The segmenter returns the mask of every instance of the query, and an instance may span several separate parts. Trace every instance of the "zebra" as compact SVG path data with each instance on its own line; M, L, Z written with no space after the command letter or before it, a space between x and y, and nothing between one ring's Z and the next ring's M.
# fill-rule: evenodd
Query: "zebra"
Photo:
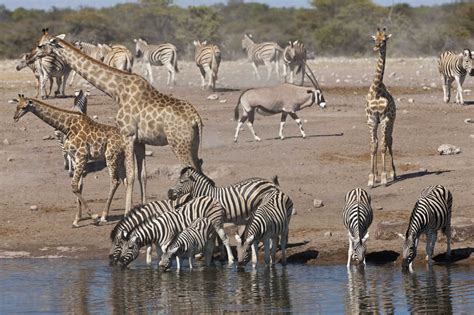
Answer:
M177 185L168 191L168 198L173 199L189 193L194 197L203 196L209 196L217 200L225 210L225 222L240 225L245 224L251 212L259 206L266 194L274 190L279 190L278 181L276 177L271 181L260 178L249 178L226 187L216 187L213 180L189 166L182 169L180 175Z
M446 237L447 247L446 255L449 257L451 254L450 242L451 238L451 215L453 199L451 192L442 185L428 186L423 190L412 211L410 218L408 227L405 235L397 234L404 240L403 249L403 256L402 265L403 269L408 269L412 270L412 263L416 256L417 247L420 235L424 233L426 236L426 251L428 263L431 265L433 252L437 236L438 230L442 230Z
M174 210L191 200L191 196L187 194L175 200L161 200L150 202L144 205L137 205L117 223L111 232L110 237L112 244L109 256L109 261L110 265L116 265L119 260L124 240L122 237L124 231L129 233L142 223L153 216L158 216L166 212ZM151 264L151 244L147 249L147 253L146 260L147 264Z
M205 84L205 78L207 73L209 79L208 84L208 88L212 88L213 91L215 91L215 86L217 79L218 70L221 60L221 53L220 49L217 45L209 44L205 41L202 42L198 41L194 41L195 51L195 60L196 64L200 71L201 75L201 85L204 90Z
M242 41L242 48L247 52L247 56L249 61L252 65L258 80L262 80L258 72L257 66L261 64L265 65L267 69L267 81L269 80L271 75L272 69L272 63L276 64L275 65L275 69L278 79L279 77L279 60L283 51L283 49L275 42L271 42L255 43L251 34L244 34Z
M168 69L168 74L167 85L176 84L175 79L175 74L180 71L178 70L177 57L177 51L176 47L172 44L168 43L157 45L151 45L146 42L143 38L133 39L136 44L136 57L138 58L143 57L143 60L146 65L149 78L150 81L153 85L152 65L157 66L164 66Z
M88 42L79 41L75 41L73 45L87 55L97 60L102 61L103 61L103 58L101 50L101 46L100 44L96 45ZM71 78L69 82L69 86L72 86L73 83L75 78L76 72L72 70Z
M283 59L285 66L285 73L289 72L290 75L289 82L293 84L294 83L293 76L301 72L301 81L300 85L304 85L305 68L306 66L307 52L304 44L296 40L297 41L289 41L288 45L285 48L283 52ZM286 75L285 80L286 82Z
M39 97L40 89L40 65L41 59L39 59L32 63L27 64L27 60L29 59L29 55L28 53L24 53L19 56L19 61L16 66L16 70L19 71L26 67L29 67L32 71L35 77L35 87L36 93L35 98ZM50 83L48 96L49 94L50 96L51 92L53 83L53 78L49 78L49 83ZM45 57L43 58L52 58L49 56ZM59 85L58 88L59 90Z
M55 129L54 133L62 152L64 161L64 169L68 171L69 177L73 177L74 171L74 157L69 154L64 148L64 142L67 136L62 131ZM85 115L87 114L87 96L90 94L89 91L83 92L83 90L75 91L75 96L74 103L71 110L79 112Z
M35 50L33 50L26 58L25 64L27 65L35 63L34 67L36 68L39 74L39 81L40 91L42 99L46 99L50 96L46 92L46 84L49 80L50 84L50 94L51 92L52 82L52 78L56 78L57 88L55 92L55 96L65 96L65 88L66 82L71 70L70 66L61 58L55 55L48 55L41 58L35 57Z
M454 79L456 82L456 103L463 105L464 103L462 92L462 85L467 74L474 76L473 61L473 57L469 49L464 49L462 54L457 54L451 51L447 51L440 54L438 61L438 70L441 75L444 98L444 102L449 103L451 92L451 85Z
M229 265L233 262L233 255L229 245L229 240L223 228L224 216L224 211L219 202L211 197L205 196L201 196L191 200L174 211L166 212L159 216L152 216L139 225L129 233L125 231L122 232L122 237L125 241L122 247L121 255L119 259L119 264L124 267L131 263L138 256L139 250L142 246L148 245L155 243L158 249L158 255L165 251L171 242L177 235L177 234L185 229L196 219L202 217L207 217L211 222L219 237L222 241L227 251Z
M344 226L348 230L349 244L347 267L350 267L351 260L355 260L357 263L365 265L366 242L369 237L369 233L368 231L373 219L373 211L371 207L371 197L366 191L360 188L355 188L348 192L345 197L345 205L342 213Z
M105 64L120 70L130 73L132 72L132 69L134 60L133 55L128 48L122 45L108 45L104 44L100 46L101 48L101 57L103 57L103 61Z
M194 256L202 252L205 252L205 265L209 267L212 257L216 235L216 234L211 221L207 218L202 217L195 220L173 240L163 254L159 263L159 267L163 270L168 270L171 266L173 257L176 256L177 268L179 271L182 257L188 257L190 269L193 269L193 264Z
M255 269L257 262L258 243L263 241L265 253L264 259L267 266L270 264L270 240L271 242L271 263L276 264L275 256L279 237L282 254L282 262L286 264L286 245L288 238L288 229L293 209L293 201L285 194L278 190L274 190L264 198L261 204L250 216L241 237L235 233L235 238L237 241L238 266L243 268L249 259L249 249L252 248L252 264Z

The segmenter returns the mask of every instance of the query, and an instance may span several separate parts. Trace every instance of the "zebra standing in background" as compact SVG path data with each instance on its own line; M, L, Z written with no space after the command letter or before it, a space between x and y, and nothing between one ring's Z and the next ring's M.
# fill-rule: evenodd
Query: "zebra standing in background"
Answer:
M74 159L64 148L64 142L66 138L65 134L59 130L55 129L54 133L62 152L64 161L64 169L68 171L69 177L73 177L74 171ZM85 115L87 114L87 96L90 94L87 90L84 94L83 90L78 91L80 92L75 91L75 96L74 103L71 110L79 112Z
M349 267L352 260L365 265L366 242L369 237L368 231L373 219L373 211L371 207L371 197L366 191L360 188L356 188L348 192L345 197L345 205L343 211L343 222L346 229L348 230L349 244L347 267Z
M172 44L168 43L157 45L149 45L143 38L133 39L136 44L136 57L138 58L143 57L143 60L146 65L150 83L154 83L151 65L158 66L164 66L168 69L168 74L167 85L176 84L175 79L175 74L180 71L178 70L177 57L177 51L176 47Z
M39 71L41 59L39 59L32 63L27 64L27 59L29 58L29 54L28 53L24 53L19 56L20 60L16 66L16 70L19 71L26 67L29 67L32 71L35 77L35 87L36 93L35 98L39 97L40 89L40 69ZM49 78L49 84L50 82L48 97L51 93L53 82L53 78ZM51 58L48 56L44 58ZM59 90L59 85L58 88Z
M105 64L120 70L130 73L132 72L132 69L134 60L133 55L128 48L122 45L108 45L104 44L100 46L101 48L101 57L103 57L103 61Z
M123 244L125 240L122 237L124 232L129 233L152 216L158 216L166 212L174 210L191 200L191 196L189 194L175 200L160 200L151 202L144 205L140 205L136 206L116 224L111 232L110 237L112 244L111 250L109 256L110 265L116 265L119 260ZM151 264L151 244L147 249L147 253L146 260L147 264ZM161 252L157 249L159 254Z
M275 69L278 79L279 77L279 60L283 51L283 49L275 42L271 42L255 43L252 38L252 34L244 34L242 41L242 48L247 52L247 56L253 67L258 80L262 80L258 72L257 66L261 64L265 65L267 69L267 81L269 80L271 75L272 69L272 63L276 64L275 65Z
M88 42L79 41L75 41L77 42L74 42L74 46L81 50L82 52L91 57L97 60L102 61L103 61L103 57L101 51L101 46L100 44L96 45ZM71 78L69 82L69 86L72 86L76 73L77 72L73 71L72 72Z
M194 197L203 196L209 196L219 201L225 212L225 222L240 225L244 224L249 216L260 204L265 196L274 190L279 190L277 178L275 177L273 182L260 178L252 178L244 180L226 187L216 187L214 182L210 178L191 167L185 167L181 172L177 185L168 191L168 198L174 199L189 193Z
M296 74L301 73L301 81L300 85L304 84L305 69L306 65L307 53L306 49L303 43L296 41L292 42L290 40L288 44L285 48L283 54L283 59L285 66L285 82L286 80L286 73L289 72L290 76L289 82L293 84L294 82L293 76L296 76Z
M438 230L442 230L446 237L447 245L447 250L446 254L449 258L451 254L450 242L451 236L451 215L453 199L450 191L441 185L426 187L422 192L420 197L417 201L411 214L409 224L405 235L398 234L404 239L402 267L411 269L412 263L416 256L417 247L420 235L424 233L426 236L426 251L428 263L432 264L432 257L437 236Z
M270 265L270 249L271 251L271 263L276 264L275 256L279 238L282 254L282 262L286 264L286 245L288 238L288 228L293 210L293 202L287 195L280 191L274 190L264 198L261 204L250 216L242 236L235 235L237 242L238 266L243 268L249 259L249 249L252 248L252 264L255 269L258 258L258 243L263 241L265 254L264 258L266 265Z
M229 244L229 240L223 228L225 213L219 202L208 196L201 196L191 200L174 211L166 212L159 216L152 216L138 226L130 233L122 232L122 237L125 241L122 247L121 255L119 259L119 264L125 267L133 261L138 255L141 247L147 245L156 244L157 248L165 253L170 243L178 234L189 226L196 219L202 217L208 218L222 241L227 251L228 259L229 264L233 262L233 255Z
M190 269L193 269L194 256L202 252L205 252L205 262L206 266L209 266L211 261L213 252L216 235L215 231L210 220L206 218L198 218L189 226L178 235L170 244L161 258L159 265L161 269L166 270L170 268L172 263L172 258L176 257L178 271L181 265L181 257L188 257Z
M213 91L215 91L215 85L217 80L218 70L221 60L221 53L220 49L217 45L209 44L205 41L201 42L197 41L194 41L195 51L195 60L196 64L200 71L201 75L201 85L204 90L205 84L205 77L207 73L209 79L208 84L208 88L212 88Z
M456 82L456 102L462 105L464 104L463 97L462 85L467 74L474 76L473 59L470 49L464 49L462 54L457 54L451 51L444 52L439 56L438 63L438 70L441 75L444 97L444 102L449 103L451 92L451 85L454 79Z

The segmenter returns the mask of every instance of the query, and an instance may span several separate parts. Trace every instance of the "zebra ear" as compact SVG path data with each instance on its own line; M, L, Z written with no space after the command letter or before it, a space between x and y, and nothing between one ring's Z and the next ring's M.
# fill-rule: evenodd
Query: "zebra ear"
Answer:
M406 238L403 234L399 233L396 233L401 239L406 240Z

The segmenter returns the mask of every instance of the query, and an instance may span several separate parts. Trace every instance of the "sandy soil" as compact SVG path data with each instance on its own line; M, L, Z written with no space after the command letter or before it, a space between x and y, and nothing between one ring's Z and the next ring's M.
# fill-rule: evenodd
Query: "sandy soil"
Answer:
M277 82L257 82L247 61L222 62L219 77L219 100L206 100L210 92L199 89L200 81L197 68L190 62L181 62L176 87L169 89L165 87L165 71L160 67L154 74L160 78L155 85L162 91L190 101L199 111L205 125L200 155L204 160L204 169L220 186L253 176L270 178L277 173L282 187L293 199L297 212L290 224L290 260L319 264L344 262L347 254L347 238L340 218L345 193L353 187L366 187L369 170L369 137L364 110L364 99L373 76L376 61L375 57L366 59L322 59L310 62L323 87L328 106L326 110L311 107L298 113L304 122L307 139L302 139L295 123L289 119L285 129L286 140L278 139L279 117L258 117L254 126L263 141L255 143L245 125L237 144L232 142L235 126L232 117L237 99L243 89ZM124 187L120 187L113 202L110 221L106 226L95 226L89 221L82 221L82 228L72 229L71 224L75 214L75 199L70 188L70 179L62 168L62 156L55 140L42 140L46 136L54 136L53 129L30 113L17 123L13 123L14 106L6 102L20 93L34 96L33 76L29 68L17 73L14 60L0 62L0 141L0 257L106 257L110 247L109 232L124 212ZM442 103L442 92L434 58L421 59L387 59L385 82L397 101L397 116L394 132L395 163L398 169L399 179L387 187L378 187L368 190L372 196L375 219L370 229L371 237L368 244L369 257L373 262L394 261L401 250L401 239L379 240L374 237L381 221L408 222L409 214L420 191L428 185L441 184L449 188L454 196L453 218L462 223L470 222L474 215L473 179L474 175L473 156L474 124L464 123L465 118L474 118L473 107ZM154 156L147 158L149 200L165 198L167 189L175 183L179 165L168 147L149 147ZM100 212L104 205L108 188L108 175L105 169L86 176L84 194L94 210ZM117 107L110 98L90 86L91 94L89 101L89 115L96 115L101 123L113 124ZM436 148L445 142L461 147L462 153L454 156L439 156ZM462 249L466 259L472 251L473 237L453 243L454 249ZM72 98L52 99L48 103L65 108L72 106ZM75 89L89 87L77 79L75 86L67 88L67 94L72 95ZM425 248L423 242L419 248L418 263L422 263ZM464 89L473 89L473 78L466 78ZM313 199L321 199L325 205L319 209L313 206ZM446 246L440 241L436 247L436 254L444 252ZM465 93L465 100L474 104L474 94ZM135 186L134 200L139 201L139 190ZM473 259L469 258L458 262L472 265ZM141 74L143 69L139 63L133 70ZM29 210L32 205L38 205L38 211Z

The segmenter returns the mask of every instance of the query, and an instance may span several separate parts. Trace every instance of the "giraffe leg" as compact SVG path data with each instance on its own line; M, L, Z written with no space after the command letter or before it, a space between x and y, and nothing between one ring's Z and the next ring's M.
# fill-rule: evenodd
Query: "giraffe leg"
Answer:
M126 214L131 210L132 206L132 201L133 189L135 174L135 167L134 148L135 136L125 137L125 162L127 189L126 197L125 214Z
M282 141L284 139L283 132L284 124L285 124L288 113L284 112L282 112L280 124L280 127L279 136Z
M36 77L35 83L35 87L36 93L35 98L38 98L40 91L40 78L38 77Z
M378 121L376 117L370 116L369 115L368 124L370 132L371 154L371 170L369 175L368 186L372 188L373 187L376 180L376 175L377 167L376 156L378 144L377 133Z
M110 186L109 192L107 200L106 205L102 213L99 223L100 224L106 223L112 201L115 193L120 183L120 179L119 170L118 159L117 155L112 158L107 159L107 164L111 181Z
M261 78L258 71L257 65L253 62L252 61L252 65L253 67L258 80L259 80L260 82Z
M387 148L387 133L388 123L388 118L385 118L381 123L381 147L382 167L381 180L381 184L385 186L387 185L386 161L387 160L385 160Z
M146 171L145 148L145 144L140 143L136 143L134 146L134 150L137 163L138 177L137 175L140 188L141 196L141 202L142 204L146 204L146 190L147 176Z
M391 161L391 164L392 168L389 174L389 180L393 181L396 180L396 170L394 162L392 146L393 142L392 134L393 130L393 124L394 122L393 119L387 127L386 136L386 142L388 149Z
M239 133L242 125L246 121L248 117L246 112L244 111L242 116L237 124L237 125L234 137L234 142L237 142Z
M301 120L297 115L296 113L289 113L290 117L295 120L300 130L300 132L303 138L307 138L306 137Z
M82 216L82 207L86 208L89 215L91 212L90 208L85 200L82 195L82 188L80 184L81 178L87 162L87 156L77 156L76 154L74 175L71 182L72 191L76 196L78 198L80 207L79 208L73 223L73 227L79 227L78 222L83 219Z

